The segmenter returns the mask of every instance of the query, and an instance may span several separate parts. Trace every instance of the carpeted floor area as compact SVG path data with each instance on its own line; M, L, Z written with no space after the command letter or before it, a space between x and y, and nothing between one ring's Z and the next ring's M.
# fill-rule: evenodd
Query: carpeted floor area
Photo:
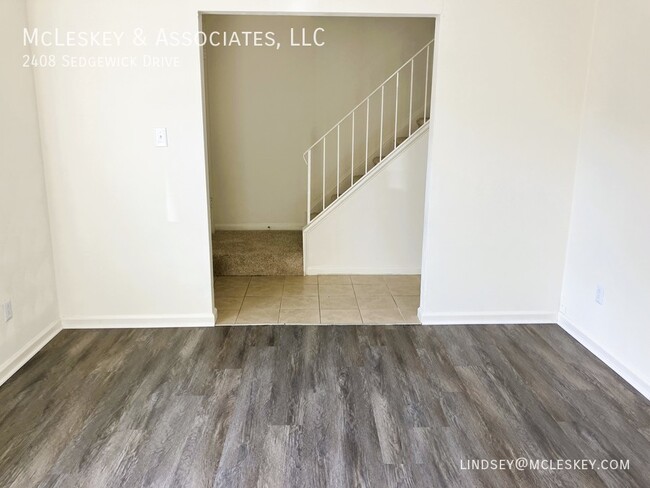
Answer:
M234 276L251 275L268 276L303 275L302 231L216 231L213 235L213 247L214 273L218 276Z

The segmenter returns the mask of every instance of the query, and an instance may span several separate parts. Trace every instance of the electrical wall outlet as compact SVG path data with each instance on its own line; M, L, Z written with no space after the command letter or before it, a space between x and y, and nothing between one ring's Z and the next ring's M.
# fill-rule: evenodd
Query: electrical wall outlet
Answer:
M605 292L605 288L601 285L597 285L596 289L596 293L595 300L597 304L602 305L604 304Z
M8 301L3 304L3 311L4 319L5 323L9 322L12 318L13 316L12 301Z

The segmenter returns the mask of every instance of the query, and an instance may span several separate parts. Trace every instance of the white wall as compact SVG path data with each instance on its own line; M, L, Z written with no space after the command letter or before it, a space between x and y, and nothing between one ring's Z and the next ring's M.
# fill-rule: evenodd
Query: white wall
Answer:
M594 30L591 62L582 127L567 261L562 298L561 323L604 359L650 399L650 256L650 92L650 58L647 53L650 43L650 4L643 0L629 0L622 2L600 0ZM597 285L604 286L604 304L598 305L595 301Z
M209 103L209 164L212 228L229 229L300 229L305 225L306 187L306 169L302 153L433 37L434 20L430 18L263 16L220 15L204 17L204 31L209 32L240 32L247 31L274 32L281 47L206 47L207 98ZM324 29L319 39L326 44L322 47L300 48L290 46L290 28L298 32L305 27L310 34L316 28ZM415 107L421 110L424 91L424 56L421 57L421 83L415 83ZM343 161L349 159L350 145L347 132L352 128L344 125L341 144ZM366 120L363 106L363 121L357 120L357 129ZM387 100L394 100L392 93L385 96ZM403 113L409 114L404 103Z
M178 325L209 325L212 321L211 270L202 120L199 49L176 48L182 59L182 69L124 68L120 69L60 68L38 70L37 83L45 151L46 172L51 206L51 221L62 319L66 326L160 325L171 322ZM69 0L65 2L31 1L31 25L74 31L109 30L130 32L138 26L196 31L198 23L196 7L121 1L106 3ZM108 55L175 54L173 49L136 48L130 45L124 48L55 48L36 52L93 56ZM153 127L168 128L169 148L155 148L153 144Z
M370 174L315 221L306 228L303 234L306 274L419 274L421 267L424 200L427 157L428 129L423 128L421 132L402 144L394 154L385 159L377 170Z
M272 6L281 11L398 14L439 14L436 99L427 182L423 276L423 313L427 321L481 318L493 320L551 320L558 311L576 155L580 109L586 72L593 0L539 2L506 0L497 4L483 0L444 2L419 1L387 2L307 2ZM181 69L43 70L37 73L47 179L50 193L53 237L62 316L85 319L125 317L207 317L212 311L209 240L199 50L194 48L150 49L144 51L179 56ZM137 27L195 31L198 11L265 11L266 3L259 1L134 2L123 0L112 2L65 0L58 2L29 0L31 24L73 30L130 30ZM152 128L167 126L171 143L168 149L153 149ZM117 53L139 55L144 50L126 46Z
M50 207L52 234L61 314L67 326L161 325L166 324L208 324L212 319L211 257L203 125L200 59L200 48L138 48L129 43L121 48L38 48L37 53L138 56L144 53L177 56L180 68L40 69L36 75ZM142 26L149 39L160 29L196 32L199 12L263 12L270 9L268 2L257 0L197 0L188 2L115 0L111 2L81 0L28 0L31 26L74 31L103 30L128 31ZM407 0L397 4L388 0L324 1L274 3L274 11L390 15L439 14L441 1ZM153 147L153 127L168 127L169 147L165 149Z
M21 67L23 55L30 52L22 46L22 29L27 20L24 0L4 0L0 8L0 58L3 64L0 78L0 304L12 300L14 318L5 325L0 309L0 384L59 330L57 301L48 217L36 102L32 70Z
M426 201L421 317L424 323L555 322L559 305L576 156L581 105L586 75L593 0L553 0L544 2L509 0L494 2L483 0L447 1L437 29L437 70Z

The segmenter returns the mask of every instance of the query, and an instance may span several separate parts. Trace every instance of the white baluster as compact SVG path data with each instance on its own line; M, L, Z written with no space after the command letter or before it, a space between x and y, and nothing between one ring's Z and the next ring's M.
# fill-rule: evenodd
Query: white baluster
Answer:
M311 147L308 151L307 160L307 223L309 224L311 220L311 173L312 151Z
M427 45L426 52L426 60L425 79L425 83L424 106L424 112L423 119L425 123L427 119L427 107L428 85L428 81L429 59L429 45Z
M337 127L337 170L336 174L337 176L336 186L336 190L337 198L339 197L340 191L339 186L340 188L340 123Z
M412 131L412 115L413 93L413 85L414 65L414 61L415 60L411 59L410 66L410 86L409 109L409 136L411 135Z
M384 85L382 85L381 90L381 105L380 126L380 140L379 157L380 162L382 158L383 144L383 124L384 102Z
M396 75L396 89L395 106L395 110L394 133L394 150L397 146L397 134L398 126L397 128L398 120L398 110L399 88L399 70Z
M365 150L365 172L364 174L368 172L368 153L369 131L369 108L370 98L367 98L366 120L366 129Z
M351 186L353 185L354 171L354 161L355 139L355 113L353 110L352 117L352 135L351 140L352 138L351 147L351 173L350 177L351 181Z
M322 197L322 208L324 211L325 207L325 192L326 170L326 137L324 137L323 140L323 166Z

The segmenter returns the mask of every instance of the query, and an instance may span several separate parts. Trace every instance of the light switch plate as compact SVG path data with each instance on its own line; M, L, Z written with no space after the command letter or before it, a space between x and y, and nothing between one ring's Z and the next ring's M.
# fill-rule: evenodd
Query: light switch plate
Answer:
M603 286L601 285L597 285L596 289L596 293L595 300L597 304L602 305L604 304L605 294L605 290Z
M12 303L11 301L8 301L3 304L3 311L4 319L5 323L10 321L11 320L13 316Z
M155 139L155 146L158 147L167 147L168 145L167 132L166 128L156 128L154 129Z

